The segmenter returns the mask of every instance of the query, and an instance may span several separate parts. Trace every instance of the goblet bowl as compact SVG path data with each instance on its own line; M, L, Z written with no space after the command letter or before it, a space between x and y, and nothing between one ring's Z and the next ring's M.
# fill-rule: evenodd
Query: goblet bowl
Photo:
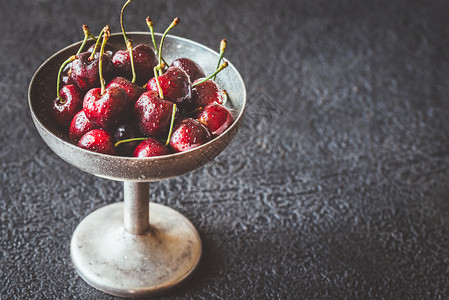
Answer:
M96 153L82 149L70 143L67 132L56 125L52 118L50 113L52 101L56 95L56 80L59 67L68 57L76 52L81 43L77 43L63 49L52 56L36 71L29 88L29 103L32 117L38 131L46 143L56 154L69 163L86 172L109 179L123 181L128 180L145 182L159 180L177 176L187 173L204 165L220 153L229 143L237 131L243 116L246 100L246 92L244 83L236 68L231 64L217 76L216 80L219 85L227 91L228 97L226 105L234 111L235 121L222 135L197 148L189 151L157 157L141 159L126 157L112 156ZM208 75L213 72L218 59L218 53L200 44L183 38L168 35L165 39L163 52L165 60L169 62L177 58L185 57L195 60ZM151 44L151 36L146 33L135 32L127 34L135 45L142 43ZM112 34L108 42L118 48L123 48L123 38L121 34Z

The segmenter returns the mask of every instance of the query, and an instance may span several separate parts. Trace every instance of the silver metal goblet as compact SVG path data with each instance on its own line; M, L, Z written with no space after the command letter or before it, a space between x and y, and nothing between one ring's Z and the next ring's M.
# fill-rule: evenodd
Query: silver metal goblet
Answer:
M71 255L73 263L80 276L92 286L102 291L113 295L127 297L142 297L162 293L179 285L194 271L199 262L202 251L201 241L198 233L190 221L178 212L166 206L149 202L149 182L175 177L197 169L210 161L226 148L236 133L242 120L246 103L246 92L244 83L236 68L231 64L217 76L217 83L228 92L228 100L226 105L235 112L235 121L222 135L199 147L185 152L150 158L136 158L105 155L85 150L70 143L67 132L55 125L50 114L51 106L55 95L57 73L62 62L75 53L80 45L80 42L60 50L43 63L36 72L31 81L28 92L29 104L33 121L39 133L47 145L62 159L83 171L105 178L124 182L124 202L107 205L89 214L78 226L73 234L71 242ZM164 58L169 62L177 58L185 57L195 60L209 74L213 72L218 59L218 53L202 45L187 39L168 35L164 44ZM135 45L141 43L152 44L150 34L141 32L127 33ZM122 34L113 34L108 42L120 49L124 48Z

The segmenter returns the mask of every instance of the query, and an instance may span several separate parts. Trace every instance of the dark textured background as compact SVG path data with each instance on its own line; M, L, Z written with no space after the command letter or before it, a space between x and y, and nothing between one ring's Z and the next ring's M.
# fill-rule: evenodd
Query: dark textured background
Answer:
M126 29L146 31L145 18L148 14L154 19L157 31L163 31L175 16L182 17L182 24L172 32L217 49L221 38L226 37L229 44L227 56L241 71L248 88L248 108L243 127L229 148L208 165L190 174L151 185L152 200L171 206L186 215L198 229L204 245L204 257L198 270L186 285L161 299L203 299L384 298L447 299L449 274L449 56L449 1L241 1L149 1L137 0L127 10ZM123 184L88 175L63 162L42 141L33 126L27 104L27 87L34 72L45 59L61 48L82 38L81 25L86 22L96 34L106 23L118 32L121 1L78 1L0 1L0 164L0 299L107 299L111 297L95 290L79 278L70 262L69 243L75 227L90 212L109 203L121 201Z

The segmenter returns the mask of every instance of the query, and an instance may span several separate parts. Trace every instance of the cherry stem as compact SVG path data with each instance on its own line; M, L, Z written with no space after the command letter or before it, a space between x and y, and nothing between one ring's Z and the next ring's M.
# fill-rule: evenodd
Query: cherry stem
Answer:
M153 21L149 18L151 17L147 16L146 21L146 23L148 27L150 30L151 37L152 41L155 51L157 51L157 47L155 39L153 24Z
M215 72L210 75L202 80L197 82L192 85L192 87L194 87L205 82L215 76L221 71L228 66L228 62L224 61L215 71Z
M148 139L148 137L143 137L141 138L136 138L126 139L118 141L114 144L114 147L119 147L117 146L123 143L126 143L136 141L142 141Z
M180 23L180 18L178 17L173 20L173 21L170 25L165 31L161 39L159 46L158 54L159 56L159 63L161 66L161 68L159 68L159 74L162 75L162 63L161 65L162 59L162 46L166 36L171 29L172 29Z
M223 38L221 41L220 46L220 50L219 57L216 69L218 69L220 65L225 51L227 46L227 42L226 39ZM216 74L213 78L214 81L216 77Z
M176 104L173 104L173 109L171 121L170 126L169 132L165 146L166 144L167 146L170 142L171 137L173 129L176 113Z
M158 46L157 48L154 32L153 21L151 20L149 16L146 19L146 21L147 25L150 30L151 37L154 49L155 49L156 55L158 55ZM162 60L166 65L167 63L163 57L162 56Z
M62 72L65 66L76 59L77 57L77 55L72 55L72 56L67 59L67 60L63 62L58 72L57 83L57 98L63 103L65 102L60 95L60 80Z
M103 95L104 94L106 90L105 85L105 81L103 77L103 66L102 64L103 60L102 58L103 56L106 43L110 36L110 30L108 25L106 25L104 29L103 40L100 50L99 59L99 74L101 86L101 95Z
M87 25L83 25L84 38L82 43L76 55L79 55L82 51L88 39L88 38L92 38L92 39L96 40L96 39L91 33Z
M127 6L131 1L132 3L132 0L128 0L123 6L121 10L120 17L120 21L122 33L124 38L125 44L127 44L128 39L126 35L125 30L123 23L123 17L124 11Z
M129 52L130 58L131 67L132 71L132 83L135 83L136 79L136 74L135 70L133 54L133 50L131 40L128 39L126 44Z
M154 75L158 90L159 94L159 97L162 99L164 99L162 89L160 85L159 79L158 76L159 65L158 65L154 67Z
M96 52L96 50L100 41L101 37L104 32L105 28L103 28L101 32L99 34L98 39L97 39L91 55L88 59L90 61L92 61L94 58L94 56Z

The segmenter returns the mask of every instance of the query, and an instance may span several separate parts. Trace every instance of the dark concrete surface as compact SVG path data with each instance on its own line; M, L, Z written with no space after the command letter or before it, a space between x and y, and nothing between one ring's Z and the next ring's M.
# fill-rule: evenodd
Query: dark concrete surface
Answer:
M398 299L447 299L449 275L449 1L151 1L137 0L127 9L126 24L127 30L146 31L145 18L149 14L155 22L156 31L163 31L175 16L180 16L183 23L172 32L217 49L222 36L227 38L229 47L226 55L240 70L248 88L248 108L243 127L227 150L203 168L181 177L151 184L152 201L166 204L186 215L198 229L204 245L204 256L198 270L185 286L159 299L358 299L375 298ZM119 32L119 13L122 1L79 1L20 0L0 2L0 227L0 299L109 299L113 298L92 288L78 276L71 263L69 249L71 235L79 222L91 211L122 199L122 184L88 175L63 162L41 140L32 123L27 103L27 88L33 73L44 60L61 48L82 38L81 25L86 23L96 34L106 23Z

